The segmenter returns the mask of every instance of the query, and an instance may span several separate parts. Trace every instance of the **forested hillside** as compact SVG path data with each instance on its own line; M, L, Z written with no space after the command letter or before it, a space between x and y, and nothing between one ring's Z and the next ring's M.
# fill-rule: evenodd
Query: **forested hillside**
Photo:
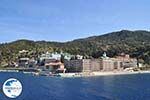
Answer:
M123 31L114 32L98 36L94 36L86 38L73 40L74 41L64 42L65 43L57 42L39 41L23 40L19 40L9 43L0 44L0 61L3 62L15 61L17 59L19 51L24 49L30 51L30 56L34 56L35 57L47 51L51 52L55 52L55 51L59 52L62 51L67 52L73 54L78 54L91 57L98 58L101 56L104 51L107 52L108 56L113 57L123 52L126 53L130 54L132 57L136 57L142 60L143 60L144 63L149 64L150 64L150 32L146 31L135 31L121 30Z

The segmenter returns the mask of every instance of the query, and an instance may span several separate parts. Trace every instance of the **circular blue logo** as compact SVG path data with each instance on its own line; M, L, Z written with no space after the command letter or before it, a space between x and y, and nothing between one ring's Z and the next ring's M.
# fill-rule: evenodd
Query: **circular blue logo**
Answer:
M9 78L11 79L6 80L3 85L3 91L6 96L10 98L15 98L19 96L21 94L22 90L22 85L20 81L14 78Z

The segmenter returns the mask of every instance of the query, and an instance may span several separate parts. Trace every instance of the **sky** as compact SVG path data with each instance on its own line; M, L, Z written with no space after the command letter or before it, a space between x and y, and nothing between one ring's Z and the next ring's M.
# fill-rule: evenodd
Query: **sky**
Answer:
M150 0L0 0L0 43L11 42L20 39L26 39L38 41L39 40L54 41L63 42L70 41L75 39L88 37L91 36L99 35L115 31L126 30L150 30Z

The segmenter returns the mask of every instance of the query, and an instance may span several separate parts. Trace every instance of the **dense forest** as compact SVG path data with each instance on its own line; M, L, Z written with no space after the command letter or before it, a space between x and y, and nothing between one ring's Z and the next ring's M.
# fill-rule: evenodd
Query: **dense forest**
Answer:
M8 63L8 62L17 60L18 56L19 56L18 52L21 50L28 50L30 51L28 55L28 56L33 57L33 56L36 57L42 53L47 52L45 51L54 52L61 52L59 51L67 52L71 54L79 54L85 56L96 58L99 58L105 50L106 53L107 51L107 55L111 57L118 55L123 52L124 53L128 53L131 57L135 57L145 64L150 64L150 32L146 31L133 31L123 30L121 31L109 33L102 35L98 36L94 36L86 38L73 40L74 41L64 42L56 42L40 41L22 40L18 40L10 43L6 43L0 44L0 63Z

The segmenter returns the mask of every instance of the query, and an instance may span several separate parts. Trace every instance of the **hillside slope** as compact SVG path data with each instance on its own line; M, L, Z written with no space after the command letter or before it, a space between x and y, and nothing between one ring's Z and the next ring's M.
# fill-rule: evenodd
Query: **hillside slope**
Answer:
M123 31L114 32L98 36L88 37L89 38L78 39L71 41L63 43L57 42L38 41L24 40L20 40L5 44L1 44L0 47L0 51L1 56L0 59L8 61L12 59L15 60L15 56L17 56L18 51L24 49L31 50L29 51L34 51L34 54L37 55L47 51L53 52L54 51L60 52L61 50L72 54L80 54L85 56L87 55L96 58L100 57L104 51L106 51L108 55L112 57L117 55L123 52L125 53L129 53L131 56L139 58L144 60L145 62L150 64L150 32L146 31L135 31L121 30Z

